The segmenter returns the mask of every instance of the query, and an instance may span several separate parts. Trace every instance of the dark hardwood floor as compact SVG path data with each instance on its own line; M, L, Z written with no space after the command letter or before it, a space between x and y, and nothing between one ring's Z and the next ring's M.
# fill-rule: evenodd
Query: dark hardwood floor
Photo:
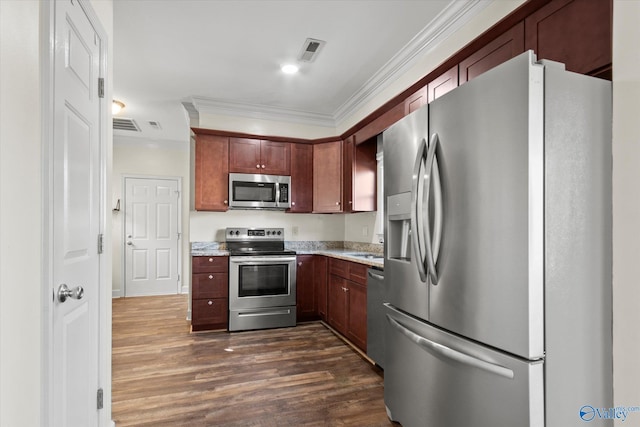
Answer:
M386 415L383 400L383 380L379 369L368 362L320 323L308 323L290 328L230 333L222 332L190 333L186 317L187 297L183 295L113 299L113 401L112 416L118 427L133 426L392 426Z

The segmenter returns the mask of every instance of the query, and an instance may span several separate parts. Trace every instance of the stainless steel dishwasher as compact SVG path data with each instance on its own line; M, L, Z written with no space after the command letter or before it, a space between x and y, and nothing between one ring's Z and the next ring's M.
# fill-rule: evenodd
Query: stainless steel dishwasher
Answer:
M369 268L367 276L367 356L373 360L377 365L384 369L385 347L385 329L386 325L384 308L383 303L385 302L384 281L384 271L376 268Z

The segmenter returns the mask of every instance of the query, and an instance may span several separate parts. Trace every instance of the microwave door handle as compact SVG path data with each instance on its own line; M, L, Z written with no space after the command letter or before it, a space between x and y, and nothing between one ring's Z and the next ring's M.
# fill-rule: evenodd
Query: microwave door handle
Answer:
M275 198L275 204L277 208L280 204L280 183L275 183L275 193L276 191Z

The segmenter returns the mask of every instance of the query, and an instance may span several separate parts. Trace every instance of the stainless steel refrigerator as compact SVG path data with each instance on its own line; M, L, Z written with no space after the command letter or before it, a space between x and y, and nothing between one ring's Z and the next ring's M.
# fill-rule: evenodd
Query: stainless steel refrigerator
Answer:
M531 50L495 68L439 98L396 123L383 133L385 214L386 362L384 376L384 395L389 417L405 426L464 427L579 426L583 425L612 426L603 409L612 408L611 135L611 82L567 72L562 64L537 60Z

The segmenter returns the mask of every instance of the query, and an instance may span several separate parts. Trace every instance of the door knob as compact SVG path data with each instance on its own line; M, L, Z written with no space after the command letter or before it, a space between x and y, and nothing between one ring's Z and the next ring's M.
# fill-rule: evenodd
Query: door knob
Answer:
M127 241L126 244L131 246L132 245L133 245L132 241Z
M69 298L78 300L82 299L84 294L84 290L82 286L78 286L73 289L69 289L66 284L61 284L58 289L57 297L59 302L63 303Z

